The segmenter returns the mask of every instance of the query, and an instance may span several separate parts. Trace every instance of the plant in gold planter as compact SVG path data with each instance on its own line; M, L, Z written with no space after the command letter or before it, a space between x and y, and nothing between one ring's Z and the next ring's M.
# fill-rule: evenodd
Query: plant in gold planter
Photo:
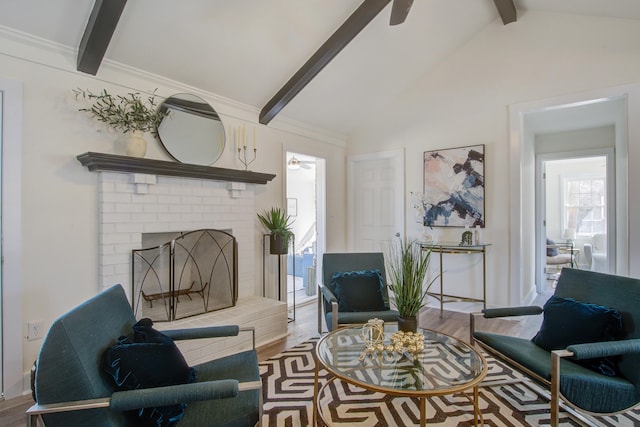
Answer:
M89 108L80 108L79 111L87 112L99 121L104 123L128 136L130 146L124 145L128 155L143 157L146 151L146 142L141 136L146 132L156 133L157 129L163 118L167 116L168 112L159 110L154 95L143 99L140 93L129 93L125 96L121 95L113 95L109 93L105 89L101 92L97 93L81 89L72 90L77 98L83 98L91 104Z
M262 214L257 214L258 218L262 224L270 233L270 254L287 254L290 240L293 236L293 232L291 230L291 225L293 221L282 208L274 207L269 210L265 210Z
M428 291L437 277L432 279L425 285L425 280L429 271L429 266L431 251L422 251L417 241L400 240L391 246L391 250L387 257L387 267L389 288L392 292L391 298L399 313L398 326L400 330L416 332L417 328L417 316L421 308L425 305Z

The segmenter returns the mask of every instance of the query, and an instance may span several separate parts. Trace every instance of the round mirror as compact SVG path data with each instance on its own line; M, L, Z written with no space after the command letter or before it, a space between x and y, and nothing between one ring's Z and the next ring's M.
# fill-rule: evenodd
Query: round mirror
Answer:
M170 112L162 121L158 127L158 136L162 145L169 155L179 162L200 165L211 165L221 156L225 145L225 133L223 125L217 113L206 101L195 95L183 93L174 95L166 99L159 108L163 111Z

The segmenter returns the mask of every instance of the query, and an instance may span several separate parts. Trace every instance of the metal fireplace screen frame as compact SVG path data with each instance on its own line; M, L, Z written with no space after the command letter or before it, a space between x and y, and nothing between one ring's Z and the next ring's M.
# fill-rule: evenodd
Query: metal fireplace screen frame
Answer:
M172 321L234 306L237 300L238 288L237 242L234 236L222 230L202 229L182 234L178 237L161 245L132 251L132 306L137 318L149 317L154 321Z

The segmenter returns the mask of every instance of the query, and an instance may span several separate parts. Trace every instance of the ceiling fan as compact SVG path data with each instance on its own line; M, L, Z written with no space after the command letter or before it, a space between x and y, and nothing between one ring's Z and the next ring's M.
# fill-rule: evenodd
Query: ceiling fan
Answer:
M390 21L390 26L401 24L405 21L414 0L393 0ZM517 21L517 11L515 5L514 0L494 0L495 5L505 25L509 23Z
M414 0L393 0L392 8L391 12L390 21L390 25L394 26L402 23L405 21Z
M311 169L311 164L315 164L315 161L310 160L310 161L301 160L297 159L294 155L288 160L287 165L288 169L289 169L293 170L302 168L305 169Z

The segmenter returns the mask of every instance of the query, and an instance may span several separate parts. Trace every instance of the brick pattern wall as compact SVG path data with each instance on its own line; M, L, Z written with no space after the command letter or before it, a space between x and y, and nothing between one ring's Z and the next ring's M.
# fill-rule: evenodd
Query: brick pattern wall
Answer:
M253 269L255 216L253 184L248 184L120 172L99 172L99 281L101 290L119 282L130 296L131 250L141 248L142 233L191 231L204 228L231 230L238 243L238 289L240 298L257 294Z

